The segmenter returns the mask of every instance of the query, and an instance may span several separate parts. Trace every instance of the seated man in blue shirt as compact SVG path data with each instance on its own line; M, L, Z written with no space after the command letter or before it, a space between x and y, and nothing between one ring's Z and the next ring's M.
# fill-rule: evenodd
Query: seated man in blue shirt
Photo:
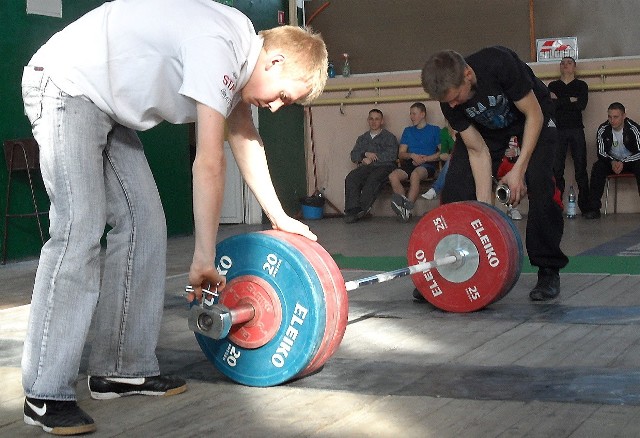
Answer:
M410 118L412 125L404 129L401 139L398 156L401 165L389 175L389 180L393 190L391 202L392 209L405 221L409 221L415 201L420 194L420 181L433 177L436 171L436 166L440 158L440 130L438 126L428 124L426 120L426 106L419 101L410 106ZM408 192L405 197L405 189L401 183L407 179L411 180Z

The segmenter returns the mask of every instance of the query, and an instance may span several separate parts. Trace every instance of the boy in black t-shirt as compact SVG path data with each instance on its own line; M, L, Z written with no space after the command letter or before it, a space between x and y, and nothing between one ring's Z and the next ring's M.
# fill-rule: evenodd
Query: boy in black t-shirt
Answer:
M448 50L436 53L428 59L422 71L422 86L431 96L441 102L442 112L453 129L459 132L449 166L441 199L443 203L474 199L491 204L492 194L492 181L512 135L517 137L522 150L512 169L501 178L501 183L509 185L512 205L516 206L526 194L530 195L526 239L527 253L532 264L538 267L538 282L530 294L531 300L538 301L556 298L560 291L559 270L569 262L560 247L563 230L562 208L553 201L555 186L553 175L554 156L557 145L557 134L553 116L554 106L546 87L511 49L497 46L483 49L465 58L456 52Z

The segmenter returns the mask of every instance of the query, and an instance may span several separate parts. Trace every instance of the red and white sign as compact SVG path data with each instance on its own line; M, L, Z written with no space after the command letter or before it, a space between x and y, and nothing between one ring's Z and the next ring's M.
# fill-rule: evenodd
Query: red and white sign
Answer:
M578 48L577 37L563 37L561 38L545 38L536 40L537 60L539 62L553 62L561 60L564 56L570 56L577 60L578 58Z

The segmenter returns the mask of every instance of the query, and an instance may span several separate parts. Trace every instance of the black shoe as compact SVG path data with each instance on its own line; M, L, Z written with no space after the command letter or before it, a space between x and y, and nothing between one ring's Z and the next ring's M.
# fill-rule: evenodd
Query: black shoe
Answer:
M369 213L371 209L371 207L367 208L369 209L364 210L360 210L356 215L358 220L365 218Z
M400 218L404 219L406 213L406 209L404 208L404 204L406 199L405 197L396 193L393 193L391 199L391 208Z
M101 400L133 395L170 396L184 392L187 388L186 383L183 379L171 376L159 376L135 378L99 377L89 376L88 383L92 398Z
M400 218L404 222L408 222L411 217L411 209L406 206L410 205L413 209L413 204L404 196L403 196L396 193L392 193L391 205L392 209Z
M540 268L538 272L538 280L536 285L529 295L532 301L544 301L556 298L560 292L560 281L559 272L557 269L549 268Z
M76 401L67 401L45 400L26 397L24 405L24 422L29 425L40 426L46 432L56 435L74 435L94 432L96 427L93 419L78 406Z
M593 211L588 211L583 214L583 218L591 220L592 219L597 219L601 217L601 214L599 210L591 210Z
M412 294L414 299L414 300L418 301L422 301L422 302L426 301L426 300L419 290L416 288L415 287Z
M356 214L346 214L344 217L344 222L348 224L354 223L358 221L359 219L358 215Z
M368 210L366 211L359 209L354 209L347 212L345 212L345 214L344 219L345 223L349 224L354 223L358 221L364 217L368 212Z

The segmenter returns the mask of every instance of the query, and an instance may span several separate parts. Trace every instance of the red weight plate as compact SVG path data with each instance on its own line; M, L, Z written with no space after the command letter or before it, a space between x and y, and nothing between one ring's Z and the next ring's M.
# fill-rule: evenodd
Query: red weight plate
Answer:
M323 266L316 253L306 242L314 243L313 242L301 236L276 230L271 230L263 232L289 244L299 251L312 266L322 286L323 292L323 300L326 307L326 315L325 328L322 339L318 348L314 355L303 369L295 377L300 377L311 365L317 361L317 357L324 355L329 346L336 322L337 305L331 279L327 276Z
M344 336L348 321L348 296L344 279L338 266L328 252L321 246L317 244L316 250L324 262L334 285L336 291L335 296L337 303L338 312L336 317L337 319L337 324L329 346L327 351L323 357L319 357L316 366L313 371L323 365L330 358L331 358L338 348Z
M301 371L296 377L302 377L309 374L318 369L331 357L339 345L344 335L346 328L348 316L348 306L347 295L343 279L339 269L331 257L321 245L317 243L298 235L276 231L267 232L275 235L280 239L291 244L306 257L314 269L323 286L325 293L326 313L327 317L325 333L318 350L306 368Z
M504 237L508 237L511 242L511 248L509 260L510 264L509 271L513 274L510 282L505 287L500 295L496 296L492 303L494 303L498 301L508 294L518 280L522 269L524 254L522 242L517 228L510 218L504 213L496 207L487 204L483 204L483 207L488 214L494 215L496 221L501 222L505 224L505 231L508 227L512 232L510 233L506 232Z
M505 273L504 281L497 283L495 287L495 295L489 304L497 301L506 295L512 288L519 276L521 269L523 256L522 245L519 236L515 234L517 230L509 218L497 209L487 204L474 202L477 208L487 215L489 219L495 222L496 228L500 229L502 237L504 237L504 245L507 263L503 266Z
M348 320L348 298L344 280L338 266L328 252L320 245L307 239L300 237L303 241L305 245L309 245L319 258L325 270L323 274L330 278L334 289L332 296L336 302L335 325L332 326L332 330L327 330L327 335L329 342L325 351L319 352L306 369L300 373L300 377L311 373L320 368L335 352L338 348L343 338L346 328Z
M483 204L479 206L484 212L488 216L498 224L502 224L501 226L504 231L504 236L507 243L508 264L506 266L506 273L509 275L501 292L495 296L492 302L493 303L502 298L512 288L517 276L519 263L517 242L512 231L511 224L509 223L510 219L503 215L496 209L487 204Z
M325 331L317 351L306 366L296 377L301 377L318 368L317 364L320 357L325 357L330 346L338 324L338 315L339 315L334 284L332 278L328 275L324 264L318 255L314 247L319 247L320 245L304 237L298 235L275 230L271 230L263 232L291 245L299 251L312 266L322 286L326 311L326 316Z
M229 340L244 348L253 349L261 347L268 343L276 334L282 321L282 307L276 292L266 280L253 275L247 275L233 278L220 293L219 303L231 309L244 304L249 304L254 308L255 314L251 321L233 326L228 335Z
M467 257L462 264L438 267L425 272L412 275L412 280L425 299L442 310L454 312L472 312L483 308L492 302L514 280L510 259L513 248L510 225L498 220L483 208L483 204L476 201L466 201L443 205L425 214L414 229L410 238L407 255L410 265L442 257L444 253L454 252L462 246L477 254L477 258Z

